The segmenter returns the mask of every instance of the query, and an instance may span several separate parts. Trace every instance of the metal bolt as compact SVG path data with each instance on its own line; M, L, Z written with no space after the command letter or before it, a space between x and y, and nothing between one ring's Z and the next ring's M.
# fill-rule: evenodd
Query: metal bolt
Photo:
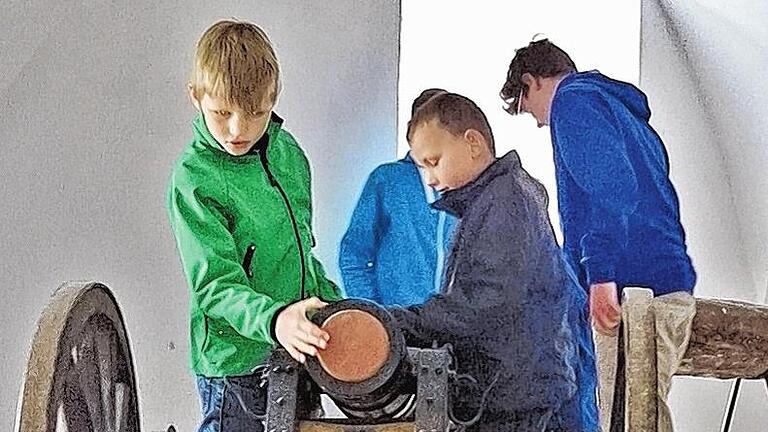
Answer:
M274 373L278 373L283 371L283 369L280 365L273 367L271 371Z
M284 404L285 398L284 396L277 397L274 401L276 404L282 406Z

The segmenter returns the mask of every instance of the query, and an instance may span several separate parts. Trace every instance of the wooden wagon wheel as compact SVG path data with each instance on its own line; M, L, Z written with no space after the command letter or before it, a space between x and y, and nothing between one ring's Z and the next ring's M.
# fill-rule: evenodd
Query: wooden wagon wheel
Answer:
M16 432L89 432L139 432L138 404L133 362L122 315L108 287L96 282L67 282L57 289L41 316L32 343L20 398L16 422Z

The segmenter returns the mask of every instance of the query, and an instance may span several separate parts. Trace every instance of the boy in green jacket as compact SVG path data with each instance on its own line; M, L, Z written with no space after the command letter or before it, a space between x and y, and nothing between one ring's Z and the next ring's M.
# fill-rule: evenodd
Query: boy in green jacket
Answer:
M168 189L168 212L186 278L190 288L191 334L190 358L193 371L196 375L203 416L198 431L263 431L263 425L256 415L263 415L266 408L266 388L259 385L264 362L278 341L298 362L324 347L329 335L307 320L306 311L323 307L323 300L336 300L341 297L339 289L326 278L323 268L310 251L314 244L311 228L311 186L308 160L295 140L282 126L283 120L272 112L280 89L279 68L274 51L266 35L258 26L246 22L220 21L209 28L198 42L189 89L191 101L199 112L193 122L193 138L175 164Z

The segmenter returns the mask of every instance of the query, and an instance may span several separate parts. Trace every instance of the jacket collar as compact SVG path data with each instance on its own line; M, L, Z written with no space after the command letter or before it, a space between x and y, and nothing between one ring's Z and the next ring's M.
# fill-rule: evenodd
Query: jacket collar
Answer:
M242 157L229 155L219 142L214 138L207 127L202 113L198 113L193 121L193 127L198 140L202 142L205 146L211 149L222 152L233 158ZM265 133L244 156L249 155L256 155L262 149L266 149L272 137L275 137L281 128L284 121L280 116L272 111L269 124Z
M468 209L488 185L496 178L502 175L508 174L521 168L521 164L517 152L513 150L508 153L504 156L498 159L479 175L477 179L458 189L446 192L441 199L433 203L433 207L439 210L446 211L460 218L465 214Z

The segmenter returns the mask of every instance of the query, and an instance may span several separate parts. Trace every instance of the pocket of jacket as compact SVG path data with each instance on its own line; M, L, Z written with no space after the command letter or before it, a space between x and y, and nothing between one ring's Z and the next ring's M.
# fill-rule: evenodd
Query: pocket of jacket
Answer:
M245 272L248 277L251 278L253 277L253 273L251 267L256 246L252 244L247 247L243 261L242 265Z
M206 352L210 339L209 330L208 317L204 315L203 314L204 338L203 343L201 348L201 352Z

